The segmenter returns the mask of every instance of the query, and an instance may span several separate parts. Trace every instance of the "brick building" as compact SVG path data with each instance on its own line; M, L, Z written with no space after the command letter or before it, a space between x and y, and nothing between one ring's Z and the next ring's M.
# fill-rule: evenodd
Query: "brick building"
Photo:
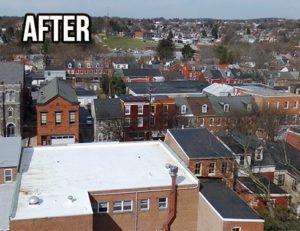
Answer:
M185 79L192 80L205 80L204 76L202 72L202 68L197 65L187 64L185 64L182 68L181 72Z
M30 148L24 149L20 172L21 176L14 202L10 224L10 231L59 230L72 230L123 231L139 230L143 231L166 230L166 226L170 226L172 231L179 231L186 230L197 231L197 221L199 189L198 180L190 172L176 157L163 142L156 141L154 142L144 142L81 144L66 146L54 146Z
M61 79L56 78L43 87L39 90L36 108L37 114L37 145L49 145L79 142L79 103L75 91L68 82Z
M197 129L169 129L165 138L165 141L175 152L183 161L192 172L198 177L202 177L221 178L225 180L230 186L232 186L234 174L234 161L235 157L232 152L223 142L213 135L205 128L201 128Z
M198 217L199 215L198 231L222 230L223 231L254 231L252 230L263 231L264 229L264 219L259 216L254 210L247 205L244 201L240 199L238 195L224 184L225 183L218 179L202 179L201 182L199 197L199 210Z
M286 135L286 142L296 148L296 149L300 150L300 129L295 127L292 127L288 129Z

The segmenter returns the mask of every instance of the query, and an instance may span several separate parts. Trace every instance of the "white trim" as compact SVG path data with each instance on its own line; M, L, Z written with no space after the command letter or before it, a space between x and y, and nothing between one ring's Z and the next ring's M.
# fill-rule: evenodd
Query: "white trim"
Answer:
M97 202L97 213L100 214L108 214L109 212L109 202L107 201L100 201L102 202ZM100 207L99 204L102 203L106 203L107 205L107 211L105 212L101 212L99 211Z
M142 211L149 211L150 209L150 199L149 198L147 199L140 199L139 204L139 210ZM143 200L147 200L147 208L141 208L141 201Z
M200 191L199 194L203 199L209 206L213 211L214 212L215 212L222 221L227 221L244 222L266 222L262 219L235 219L227 218L223 218L220 214L212 205L205 197ZM251 209L250 206L249 208Z
M158 200L158 209L163 210L168 208L168 197L159 197ZM166 206L164 207L160 207L160 203L159 200L162 199L166 199L166 203L165 201ZM165 202L160 202L163 203Z
M5 168L3 172L4 176L4 183L14 182L13 181L13 172L11 168ZM11 180L6 180L6 177L9 176L9 175L4 172L9 171L10 171L10 174Z

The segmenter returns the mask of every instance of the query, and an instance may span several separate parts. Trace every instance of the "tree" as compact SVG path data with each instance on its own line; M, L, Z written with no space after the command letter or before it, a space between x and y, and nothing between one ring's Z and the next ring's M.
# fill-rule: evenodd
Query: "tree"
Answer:
M167 39L170 40L172 40L174 36L173 37L173 33L170 29Z
M232 52L228 50L228 48L222 45L218 45L220 46L215 47L215 51L217 56L219 59L219 63L222 64L229 64L234 62L234 60Z
M163 39L158 42L157 50L158 56L159 56L161 60L171 59L173 57L173 53L175 49L174 45L172 40L168 39Z
M251 28L247 27L246 32L247 35L250 35L251 33L250 29Z
M218 39L219 35L218 37L218 26L219 25L215 24L212 29L211 32L211 34L214 39Z
M195 50L191 48L192 47L188 44L184 45L184 46L181 51L184 59L185 60L192 58L195 52Z

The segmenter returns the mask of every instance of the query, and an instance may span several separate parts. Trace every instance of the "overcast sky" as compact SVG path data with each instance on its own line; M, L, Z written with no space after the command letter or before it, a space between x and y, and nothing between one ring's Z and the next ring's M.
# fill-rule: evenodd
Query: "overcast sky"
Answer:
M176 18L205 18L228 19L242 19L268 17L274 17L296 19L300 19L300 0L0 0L0 15L5 16L22 16L27 13L86 13L92 16L106 16L109 11L109 16L113 16L139 18L151 18L155 17Z

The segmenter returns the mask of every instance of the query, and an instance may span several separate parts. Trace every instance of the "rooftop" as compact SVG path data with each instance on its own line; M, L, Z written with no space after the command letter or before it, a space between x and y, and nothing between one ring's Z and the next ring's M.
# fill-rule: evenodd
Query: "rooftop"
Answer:
M261 84L242 84L240 85L236 85L234 86L235 88L245 90L249 92L249 94L259 95L267 97L276 97L282 96L280 97L293 96L298 96L295 94L283 91L276 90L271 87Z
M0 204L0 230L9 230L9 219L11 208L13 193L15 185L14 183L9 183L11 184L1 184L0 187L0 199L1 197Z
M2 82L5 84L16 84L20 83L23 84L24 78L24 65L19 63L13 62L0 62L0 82Z
M21 139L21 137L0 137L0 148L1 146L0 153L0 167L17 167L19 163L22 146Z
M92 210L88 192L96 192L110 190L146 189L146 192L149 188L171 186L171 179L168 170L165 168L166 162L179 167L177 182L177 186L194 186L198 184L198 180L179 161L176 156L163 142L158 141L152 142L93 143L87 144L79 144L55 147L47 147L25 148L21 165L22 179L18 196L18 202L15 215L13 219L17 220L23 219L92 214ZM28 199L33 195L38 196L41 201L39 205L31 206L28 203ZM77 199L72 203L68 203L67 199L70 194Z
M261 220L263 223L263 219L251 208L232 190L223 182L219 179L201 179L201 187L200 192L210 204L220 215L224 219L235 219L256 220Z
M123 69L123 75L127 77L127 76L130 77L137 77L146 76L144 77L149 76L161 76L161 72L157 69Z
M205 128L188 128L186 129L169 129L168 132L176 141L190 159L195 159L228 158L234 158L232 151L227 148L217 137L212 134Z
M104 118L111 119L118 118L122 118L123 113L122 111L122 107L120 99L116 98L117 99L94 99L93 103L94 103L95 110L95 114L98 120L99 119Z

